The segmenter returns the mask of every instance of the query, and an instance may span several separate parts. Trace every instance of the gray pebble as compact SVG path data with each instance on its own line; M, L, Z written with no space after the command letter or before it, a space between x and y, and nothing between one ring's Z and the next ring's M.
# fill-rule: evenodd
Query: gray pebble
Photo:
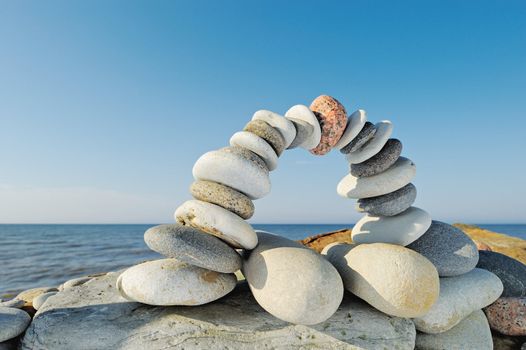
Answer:
M190 192L195 199L218 205L238 215L246 220L253 216L254 212L254 204L248 197L232 188L215 182L202 180L204 181L195 181L190 188Z
M353 164L350 165L350 172L353 176L362 177L372 176L380 173L386 170L396 162L400 155L402 150L402 143L397 139L389 139L380 152L371 158L361 163Z
M393 192L379 196L367 198L362 198L357 201L356 210L360 212L366 212L374 216L393 216L401 213L408 209L415 201L417 192L416 187L410 183L405 186Z
M245 126L243 130L246 131L251 132L262 138L269 143L279 157L285 149L285 140L279 131L273 127L268 123L262 120L252 120Z
M313 126L305 121L298 119L291 118L287 118L292 122L296 129L296 135L294 139L290 145L289 145L288 149L290 149L298 147L302 144L308 139L309 139L312 134L314 130Z
M497 275L501 280L504 286L504 290L501 297L526 297L526 265L519 261L500 253L491 251L479 251L479 256L480 256L477 267L487 270Z
M359 149L369 141L372 139L376 132L376 128L375 125L368 121L367 121L358 135L348 144L339 151L344 154L348 154L355 151Z
M475 268L479 259L479 253L476 245L464 232L457 228L448 224L438 221L433 220L431 226L422 236L406 247L411 249L422 255L432 262L436 267L440 277L445 277L461 275L466 273Z
M174 258L180 261L217 272L228 273L235 272L241 268L241 257L235 250L219 239L198 229L188 226L177 224L170 224L168 225L160 225L150 228L145 232L144 239L149 248L167 257Z
M41 306L45 303L48 298L58 293L59 292L48 292L40 295L33 299L33 307L35 310L39 310Z
M25 331L31 321L31 317L24 311L19 309L6 307L0 307L0 342L3 342L12 339L16 337Z

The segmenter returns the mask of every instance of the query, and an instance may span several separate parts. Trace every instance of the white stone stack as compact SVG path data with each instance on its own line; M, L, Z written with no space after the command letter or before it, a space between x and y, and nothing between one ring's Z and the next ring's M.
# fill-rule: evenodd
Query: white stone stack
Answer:
M193 168L194 182L189 190L195 199L184 202L174 213L176 224L156 226L145 233L145 240L149 247L168 258L144 263L128 269L120 276L117 284L122 296L128 299L154 305L199 305L213 301L231 292L237 283L234 273L241 269L256 300L266 311L281 319L292 323L310 325L325 321L337 310L342 300L344 288L385 314L398 317L411 318L419 331L416 342L420 348L435 349L442 342L451 348L474 349L491 348L491 336L487 322L479 310L493 302L502 293L502 284L497 276L487 271L475 268L479 257L476 246L465 234L450 225L432 220L428 212L413 206L416 196L416 188L411 182L416 174L416 167L410 159L401 157L402 143L391 137L393 126L388 120L374 124L368 122L365 111L359 109L348 117L344 107L331 96L320 96L309 106L295 105L282 116L267 110L258 110L243 130L232 135L228 147L206 153L197 160ZM296 242L265 232L257 232L246 222L254 213L253 201L267 195L271 188L269 172L278 168L278 159L284 150L298 147L305 149L316 155L323 155L335 148L343 152L350 165L350 173L340 181L336 190L342 197L358 199L357 210L367 213L352 230L353 244L331 244L324 249L325 258Z
M416 198L416 188L411 182L416 174L415 164L408 158L401 157L402 145L400 141L390 138L393 127L389 121L383 121L374 125L367 123L365 111L359 110L350 116L347 129L337 145L350 164L350 173L341 180L337 187L338 194L343 197L357 199L357 211L366 213L353 228L351 236L354 244L333 244L326 247L323 252L339 271L347 289L384 313L395 316L412 318L418 332L416 342L417 348L430 349L452 348L467 349L492 349L492 340L489 325L481 310L498 298L502 291L502 284L497 276L485 270L475 269L478 259L477 246L463 232L450 225L437 221L433 221L427 212L412 205Z

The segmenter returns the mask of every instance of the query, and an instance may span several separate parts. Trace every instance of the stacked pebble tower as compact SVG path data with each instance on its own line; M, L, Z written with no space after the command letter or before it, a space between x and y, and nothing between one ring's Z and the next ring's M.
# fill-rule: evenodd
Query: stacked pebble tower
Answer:
M393 126L388 120L373 124L367 120L366 111L358 110L348 117L344 107L334 98L322 94L310 106L298 105L292 107L282 116L267 110L258 110L243 130L232 135L229 146L205 154L198 159L193 168L194 182L189 189L194 198L182 204L174 213L177 224L156 226L145 232L145 241L150 248L167 258L133 266L120 275L117 286L123 298L152 305L201 305L220 298L236 288L237 279L234 273L241 269L257 302L267 311L280 319L297 324L316 324L326 320L337 310L343 297L344 288L386 314L413 319L419 334L416 341L423 348L436 348L461 331L460 327L482 329L472 341L478 349L490 348L491 336L487 322L480 310L497 299L502 291L502 284L497 276L485 270L475 268L478 261L478 252L474 243L458 229L441 222L433 221L426 211L412 206L416 198L416 188L411 182L417 172L413 161L401 156L402 142L391 137ZM292 241L266 232L256 231L246 222L254 213L253 201L267 195L271 188L269 173L277 168L279 158L284 150L299 147L317 155L324 155L334 148L339 149L350 164L350 173L341 180L337 187L337 193L344 197L357 199L357 210L366 214L352 229L353 244L331 243L320 255Z

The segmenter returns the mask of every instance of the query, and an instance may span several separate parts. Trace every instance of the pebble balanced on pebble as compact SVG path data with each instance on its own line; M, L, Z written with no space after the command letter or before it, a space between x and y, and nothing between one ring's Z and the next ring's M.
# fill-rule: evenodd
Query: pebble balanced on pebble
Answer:
M431 220L431 216L423 210L412 206L416 198L416 188L411 182L417 172L413 161L401 156L402 142L391 137L393 126L388 120L373 124L367 121L365 110L358 110L348 117L344 107L334 98L322 94L309 106L295 105L282 116L267 110L257 111L245 128L232 136L228 147L206 153L198 159L193 168L194 182L190 189L193 199L182 204L175 212L176 224L156 226L145 232L145 241L150 248L164 255L167 259L143 263L127 270L119 276L118 287L124 298L154 305L197 305L210 302L227 294L235 288L236 280L233 273L241 268L255 298L263 308L278 318L297 324L316 324L326 320L336 311L342 299L344 287L384 313L401 317L413 317L419 330L436 329L446 333L470 314L494 301L502 290L499 278L490 273L463 275L473 270L478 260L476 245L461 232L446 224ZM269 194L271 186L269 172L278 168L278 160L284 150L300 147L316 155L324 155L334 148L341 151L350 165L350 173L340 181L336 190L341 196L358 199L357 210L366 213L351 232L355 245L332 244L323 251L328 260L295 242L264 232L257 232L246 222L254 213L253 201ZM436 304L443 308L450 304L446 295L439 294L440 276L458 276L448 289L462 288L465 279L471 288L484 288L484 295L462 309L462 316L452 323L439 318L445 314L439 310L433 313ZM438 246L437 234L449 237L448 245ZM486 333L480 335L479 343L487 345L492 342ZM236 249L245 251L242 259Z

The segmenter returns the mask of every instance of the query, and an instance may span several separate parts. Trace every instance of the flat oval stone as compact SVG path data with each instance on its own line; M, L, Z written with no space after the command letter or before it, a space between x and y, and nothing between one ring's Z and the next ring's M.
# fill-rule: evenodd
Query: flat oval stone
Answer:
M87 282L92 279L92 277L86 276L82 277L80 277L69 280L63 283L59 289L60 290L64 290L78 286L83 284Z
M23 333L31 322L31 317L24 311L19 309L6 307L0 307L0 343L14 338L18 336Z
M208 270L172 259L162 259L142 263L131 267L123 272L117 280L117 288L122 296L131 301L136 301L144 304L169 306L174 305L202 305L219 299L233 290L237 282L235 274L226 274Z
M312 111L308 107L304 105L295 105L288 110L285 114L285 118L293 120L301 120L311 125L312 129L312 133L310 133L308 138L299 145L299 147L309 150L317 147L320 142L321 138L321 127L316 117Z
M436 334L417 333L416 340L416 345L415 349L430 350L458 349L467 350L493 350L493 341L491 331L484 313L480 310L476 310L464 319L457 325L451 329L445 332Z
M234 134L231 138L229 142L231 146L243 147L251 151L256 154L265 161L267 168L271 171L276 169L278 165L278 157L274 150L265 140L253 133L245 131L241 131Z
M251 226L240 217L217 205L197 200L189 200L182 204L175 212L174 216L177 222L184 225L188 225L208 233L217 237L228 243L232 247L236 248L253 249L257 244L257 237L255 232Z
M500 295L503 289L502 283L496 275L483 269L476 268L465 274L457 276L440 278L440 294L438 300L426 314L413 320L417 329L422 332L433 334L441 333L449 330L458 324L465 318L475 311L483 308L493 303Z
M378 153L384 146L391 135L393 128L393 124L389 121L385 120L380 122L375 125L376 132L372 138L360 148L347 154L346 153L346 158L349 163L354 164L361 163L369 159Z
M353 176L362 177L372 176L380 173L386 170L395 163L398 158L399 158L402 151L402 143L397 139L389 139L380 151L375 155L369 159L361 163L353 164L350 165L350 172Z
M366 215L359 220L353 228L351 236L353 241L358 244L363 243L387 243L405 246L413 242L423 235L429 228L432 220L430 215L425 211L416 207L411 207L407 210L399 215L388 217Z
M211 181L195 181L190 188L190 192L195 199L218 205L238 215L246 220L253 216L255 208L253 202L244 194L230 187Z
M526 298L522 297L503 297L505 298L500 298L492 304L484 309L487 318L492 329L506 335L515 336L526 336Z
M339 151L344 154L348 154L355 151L359 149L370 140L373 138L377 130L376 131L375 125L368 121L366 121L357 136L350 142Z
M400 246L381 243L354 245L336 243L326 247L322 252L336 268L341 276L346 289L382 312L392 316L405 317L414 317L421 316L428 312L439 296L439 278L435 267L425 258L413 251Z
M328 153L336 144L340 139L344 131L347 124L347 114L343 105L336 99L330 96L322 95L312 101L310 108L314 113L317 118L321 128L321 137L320 142L316 148L310 150L311 153L317 155L323 155Z
M360 132L363 128L367 120L366 114L366 110L359 109L351 114L348 118L347 125L343 134L340 139L333 148L340 150L349 144Z
M219 150L208 152L201 156L194 165L192 172L195 179L211 181L223 184L245 194L251 199L261 198L270 192L271 186L268 169L262 159L251 151L238 147L228 147Z
M497 275L504 285L504 290L501 297L526 297L526 265L517 260L514 259L503 254L491 251L479 251L479 259L477 267L487 270Z
M434 264L440 276L444 277L460 275L464 274L472 270L477 264L479 258L479 254L476 245L464 232L457 228L442 222L433 220L429 229L419 238L406 247L411 249L424 256Z
M158 225L147 230L144 235L144 239L149 248L167 257L176 259L183 262L210 270L225 273L233 273L241 268L241 257L235 250L219 239L195 228L178 224L171 224L167 225Z
M404 157L399 157L395 164L385 171L379 174L367 177L357 177L350 174L346 175L339 183L337 187L337 192L341 197L360 199L380 196L397 190L410 183L416 174L416 166L411 160Z
M48 298L57 294L59 292L48 292L40 295L33 299L33 307L35 310L39 310L42 305L46 302Z
M343 287L341 278L335 268L319 254L295 242L282 237L265 232L257 231L259 244L250 254L243 264L243 273L257 302L269 313L282 320L297 324L312 325L325 321L336 312L343 298Z
M266 110L260 110L255 112L251 120L261 120L266 122L279 131L283 138L285 142L284 147L288 148L296 136L296 129L291 121L280 115L276 113Z
M278 130L273 127L265 121L256 119L251 121L244 127L243 131L250 132L260 137L266 141L272 147L278 157L281 155L285 148L285 140Z
M411 182L405 186L393 192L375 197L358 199L356 206L356 210L360 212L366 212L374 216L393 216L401 213L408 209L415 201L417 193L416 187Z
M309 141L312 136L314 129L312 125L302 120L291 118L287 119L293 124L297 131L296 136L292 143L289 145L288 149L292 149L300 146L304 143Z

